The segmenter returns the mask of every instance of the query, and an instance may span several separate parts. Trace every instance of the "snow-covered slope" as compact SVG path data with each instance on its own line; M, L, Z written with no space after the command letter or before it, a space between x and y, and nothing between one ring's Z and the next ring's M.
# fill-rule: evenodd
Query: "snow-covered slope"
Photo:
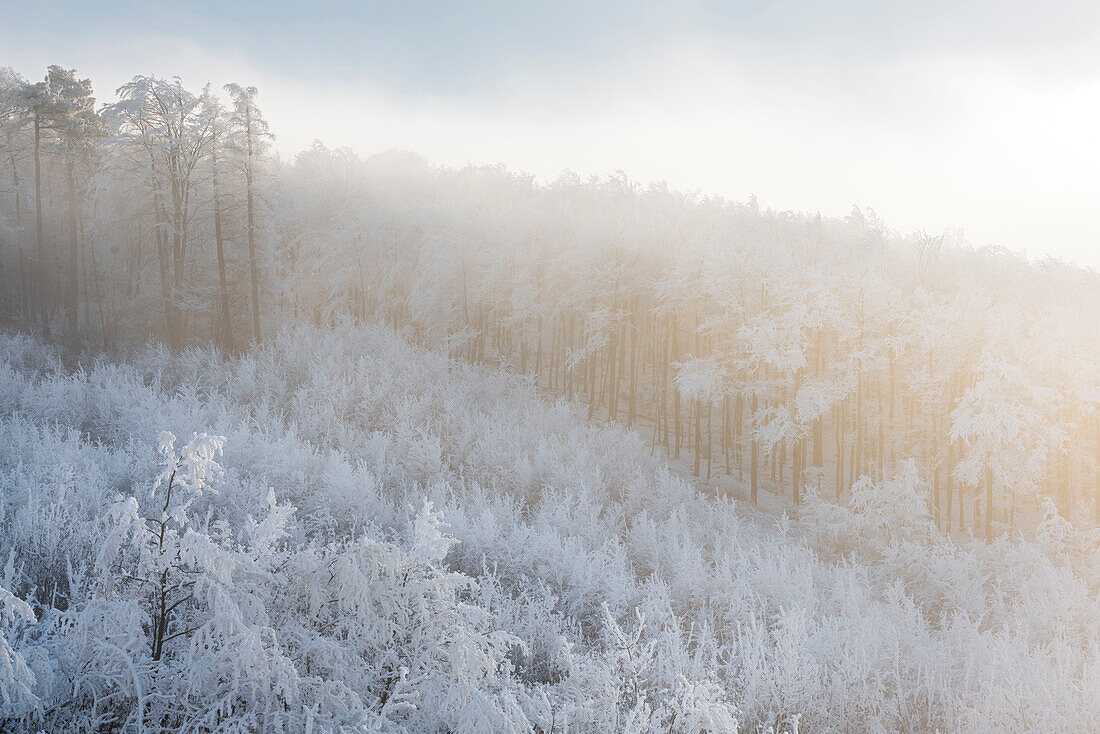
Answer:
M546 405L522 378L477 369L416 349L381 328L292 331L235 360L210 352L145 349L125 361L75 365L27 337L7 336L0 347L0 729L63 731L103 727L134 731L729 731L736 730L969 731L1096 730L1100 722L1100 564L1096 537L1051 516L1034 543L950 544L930 526L915 470L881 486L857 485L850 509L811 501L797 521L750 514L735 502L699 495L626 430L591 425L569 404Z

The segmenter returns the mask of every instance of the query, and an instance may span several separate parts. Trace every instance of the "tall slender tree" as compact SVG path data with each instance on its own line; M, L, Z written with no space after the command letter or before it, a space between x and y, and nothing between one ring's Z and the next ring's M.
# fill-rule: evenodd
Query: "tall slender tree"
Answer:
M256 87L243 87L237 84L229 84L225 86L232 99L235 113L233 119L236 127L238 143L243 154L241 161L245 179L246 193L247 240L249 256L252 312L253 339L258 343L261 339L260 299L256 237L255 206L255 183L256 159L265 149L267 139L271 137L268 126L255 101L258 94Z
M204 96L207 114L211 116L211 173L214 231L218 269L221 343L224 349L229 352L234 350L233 320L230 308L223 230L223 204L220 186L220 175L224 157L223 150L229 132L224 108L207 90Z
M95 140L103 134L101 120L94 110L95 101L90 79L79 79L74 71L50 65L46 79L49 102L47 123L59 142L59 152L64 162L66 186L68 242L66 264L66 274L63 298L70 334L76 334L79 329L79 297L80 287L79 227L81 202L78 192L78 168L91 166Z

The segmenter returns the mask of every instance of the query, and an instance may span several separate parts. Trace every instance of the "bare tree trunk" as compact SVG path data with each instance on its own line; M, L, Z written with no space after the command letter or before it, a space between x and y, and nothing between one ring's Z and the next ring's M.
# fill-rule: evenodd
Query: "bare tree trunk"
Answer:
M731 475L730 451L731 417L729 394L723 394L722 421L722 447L724 456L725 474Z
M958 518L958 530L961 532L965 531L966 527L965 522L964 507L965 485L961 484L957 488Z
M663 441L666 452L666 456L670 454L670 432L669 425L670 419L668 403L669 383L669 375L671 360L670 346L671 340L671 335L667 333L663 345L663 357L661 367L661 401L664 429Z
M631 347L628 415L627 422L628 428L633 426L636 416L638 362L639 350L639 338L642 333L642 328L636 323L637 303L635 299L631 320Z
M945 509L944 513L945 527L945 532L950 533L952 529L952 514L954 494L954 481L953 474L954 452L953 446L948 445L947 450L947 460L945 484L945 496L944 501Z
M24 244L22 234L22 210L18 170L13 147L9 149L9 161L11 166L14 198L14 206L16 221L16 230L19 234L17 243L17 251L19 267L20 293L19 307L23 315L29 318L31 314L30 294L32 287L28 280L27 269L25 263Z
M701 446L701 418L698 398L692 401L692 406L694 417L694 469L693 473L696 477L700 476Z
M984 523L986 541L991 543L992 539L993 498L993 477L991 469L987 469L985 483L986 497Z
M813 465L816 467L823 467L824 463L823 457L824 439L824 421L823 416L819 416L813 423ZM815 345L815 359L816 371L820 375L823 370L824 357L822 331L819 329L816 334Z
M542 355L543 351L542 347L543 337L543 319L539 315L536 322L536 338L535 371L535 385L537 389L541 383L542 369Z
M21 246L18 252L21 287L21 302L23 314L29 318L32 314L32 307L29 294L31 289L29 284L24 252Z
M618 391L617 376L616 353L619 340L615 332L614 328L612 328L608 346L607 369L607 374L605 379L608 386L608 422L617 421L617 395Z
M165 230L167 220L160 194L154 194L154 205L156 225L154 230L155 238L155 246L158 258L158 269L161 285L162 302L165 313L166 330L169 336L175 331L172 301L172 287L168 275L168 269L167 234Z
M90 247L92 272L95 285L98 307L99 318L101 329L101 333L104 350L108 347L107 325L104 311L103 294L101 289L97 266L96 264L95 247Z
M1095 523L1100 524L1100 426L1098 426L1096 438L1096 451L1097 467L1094 478L1094 502L1093 511Z
M759 446L750 424L750 494L752 504L756 505L758 500L758 470ZM757 409L757 398L755 393L752 398L751 407L751 416L755 416Z
M804 451L804 442L800 439L793 445L792 472L793 500L796 507L801 503L802 478L802 455Z
M70 160L67 167L68 229L69 238L67 291L64 298L67 313L69 330L71 336L77 334L79 327L78 306L79 288L78 274L79 268L78 234L77 229L77 203L75 169L74 161Z
M707 480L709 482L712 475L713 445L712 402L708 400L707 407Z
M35 211L36 215L35 234L36 256L35 278L36 284L34 297L41 325L48 329L45 311L46 289L45 265L46 261L43 236L41 184L40 137L41 124L39 116L36 111L34 115L34 144L33 151L35 182Z
M232 316L229 303L227 279L224 252L224 243L220 202L218 177L217 140L213 139L212 158L213 169L212 176L214 224L219 281L220 301L222 316L222 337L223 348L228 352L232 352L234 348L234 340L232 330Z
M258 270L255 237L254 202L253 169L253 159L254 155L252 120L250 110L246 115L246 143L247 147L246 176L247 235L249 252L252 307L253 335L254 341L258 343L261 339Z
M835 497L839 500L841 496L844 474L845 445L844 444L846 413L845 403L841 402L837 407L835 412L837 425L836 428L836 462L835 487Z
M675 445L674 458L679 458L682 444L682 435L680 410L681 404L679 388L673 383L673 411L675 438ZM677 345L676 319L674 315L672 325L671 345L672 353L672 359L675 360L678 356Z

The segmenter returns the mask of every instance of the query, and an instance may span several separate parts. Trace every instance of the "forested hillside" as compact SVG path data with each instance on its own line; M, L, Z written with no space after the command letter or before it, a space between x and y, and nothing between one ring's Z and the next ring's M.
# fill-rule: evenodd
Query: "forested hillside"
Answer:
M1100 339L1096 319L1100 287L1094 272L1053 261L1033 263L1003 251L970 248L943 236L900 236L857 209L841 221L633 184L622 176L587 181L567 174L546 185L501 168L449 170L394 152L366 159L318 144L285 163L266 154L270 137L253 88L227 85L225 105L212 88L189 90L179 82L138 76L99 106L76 73L53 67L43 82L27 83L9 69L0 75L4 192L0 200L3 305L9 318L109 348L156 338L174 346L214 342L233 352L288 324L330 325L343 318L383 322L476 363L503 365L535 377L543 390L586 400L590 417L638 424L675 458L689 457L696 475L737 474L754 500L765 483L799 502L809 490L843 500L860 476L886 479L906 457L916 459L936 521L945 530L971 529L990 538L1014 528L1021 505L1050 495L1064 514L1100 511Z
M623 175L543 181L499 167L448 169L399 151L365 157L318 143L288 161L275 156L255 87L203 87L141 75L99 100L77 72L52 66L40 82L0 68L0 550L0 731L501 732L1090 731L1100 723L1100 329L1100 281L1091 269L968 245L957 235L897 234L867 210L838 219L636 184Z

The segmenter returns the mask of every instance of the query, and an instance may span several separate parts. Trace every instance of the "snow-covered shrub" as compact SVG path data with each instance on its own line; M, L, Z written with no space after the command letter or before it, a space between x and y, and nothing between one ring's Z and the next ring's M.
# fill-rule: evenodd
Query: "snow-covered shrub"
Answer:
M914 460L909 459L901 462L896 476L880 484L865 476L853 483L848 504L844 507L828 502L813 494L808 497L807 506L803 512L803 523L819 551L845 555L856 553L866 558L873 558L889 547L903 541L932 543L938 534L928 505L929 490Z
M0 585L0 713L0 721L4 718L25 718L39 703L33 692L35 684L35 676L22 654L12 647L9 635L17 634L20 627L34 623L37 619L31 606Z
M963 731L1089 729L1100 725L1100 702L1089 693L1100 683L1100 568L1094 536L1051 515L1035 541L953 542L927 531L927 486L913 463L884 483L860 482L846 507L808 500L794 519L751 514L737 501L700 495L627 430L589 425L583 409L564 401L546 405L526 380L413 349L391 332L347 326L289 332L240 357L225 359L209 351L138 350L124 363L97 362L82 372L11 354L0 404L0 557L11 560L0 583L36 613L0 627L8 646L26 663L19 708L3 709L0 730L333 731L792 731L796 730ZM29 339L12 349L43 350Z

